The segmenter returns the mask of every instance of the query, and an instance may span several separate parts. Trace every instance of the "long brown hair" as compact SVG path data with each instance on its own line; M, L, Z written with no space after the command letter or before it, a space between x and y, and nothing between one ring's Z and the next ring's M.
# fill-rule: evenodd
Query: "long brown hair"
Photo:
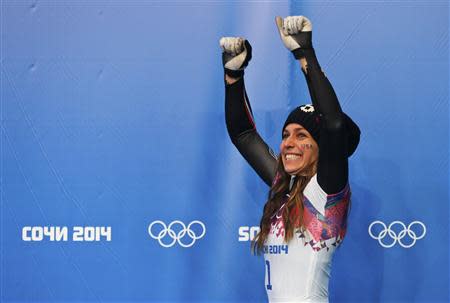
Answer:
M259 254L263 251L264 245L271 228L271 220L275 213L279 210L283 203L285 203L282 213L282 217L285 231L284 240L286 243L293 238L295 228L299 227L304 230L303 221L303 192L306 186L315 173L317 162L314 162L297 174L291 189L289 190L291 179L291 175L285 172L281 157L279 154L276 176L268 195L268 200L265 204L262 217L260 221L260 230L252 244L253 250Z

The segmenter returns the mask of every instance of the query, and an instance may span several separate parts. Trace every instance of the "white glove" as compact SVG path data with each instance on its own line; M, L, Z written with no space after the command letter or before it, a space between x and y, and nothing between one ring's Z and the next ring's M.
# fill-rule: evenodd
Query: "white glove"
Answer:
M276 24L279 31L280 36L283 42L287 49L294 53L294 56L298 59L294 51L298 49L312 49L312 25L311 21L307 18L303 16L290 16L283 19L284 18L276 17Z
M239 77L244 74L244 70L248 63L251 59L252 54L252 50L251 46L249 42L243 38L237 37L222 37L220 40L220 45L223 51L222 56L223 65L225 69L226 74L232 77Z

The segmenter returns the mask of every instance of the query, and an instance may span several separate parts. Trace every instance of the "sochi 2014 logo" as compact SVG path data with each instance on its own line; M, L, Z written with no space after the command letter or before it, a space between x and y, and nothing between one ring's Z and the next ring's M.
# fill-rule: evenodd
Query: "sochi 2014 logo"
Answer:
M415 245L417 240L424 238L426 234L426 228L425 224L419 221L413 221L407 227L403 222L399 221L394 221L387 226L384 222L380 221L373 221L369 226L368 230L369 234L373 239L377 240L382 247L387 248L391 248L397 243L404 248L410 248Z
M187 248L192 247L198 239L201 239L206 233L206 227L204 223L198 220L191 221L187 226L182 221L176 220L167 225L162 220L156 220L149 224L148 229L148 233L153 239L157 240L160 245L165 248L169 248L173 246L177 243L182 247Z

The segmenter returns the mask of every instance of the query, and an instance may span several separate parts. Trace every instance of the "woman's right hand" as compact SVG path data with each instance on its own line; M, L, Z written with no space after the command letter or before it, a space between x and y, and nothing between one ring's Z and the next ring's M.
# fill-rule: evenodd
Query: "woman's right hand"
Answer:
M232 78L241 78L244 74L244 70L248 64L251 59L252 55L252 50L251 46L249 42L243 38L237 37L222 37L220 40L220 45L222 49L222 60L226 75Z

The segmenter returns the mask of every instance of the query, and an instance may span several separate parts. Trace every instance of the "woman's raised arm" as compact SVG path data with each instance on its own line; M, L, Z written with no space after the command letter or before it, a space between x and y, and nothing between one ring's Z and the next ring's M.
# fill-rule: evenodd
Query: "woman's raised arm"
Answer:
M349 134L357 137L356 146L359 141L359 129L356 125L348 116L343 113L333 88L330 82L322 70L317 59L312 43L312 24L306 17L300 16L293 16L283 19L277 16L276 21L282 40L285 45L299 62L306 79L314 108L321 120L321 128L319 142L319 158L317 170L317 175L318 183L326 193L330 194L337 193L345 187L348 181L348 157L354 150L355 137L349 138Z
M244 77L244 70L251 58L251 47L247 40L240 38L227 37L221 39L220 44L223 51L223 61L225 72L225 113L227 129L231 140L241 154L247 161L267 185L270 187L275 176L277 161L276 157L270 148L264 141L257 132L253 117L252 111L245 88Z

